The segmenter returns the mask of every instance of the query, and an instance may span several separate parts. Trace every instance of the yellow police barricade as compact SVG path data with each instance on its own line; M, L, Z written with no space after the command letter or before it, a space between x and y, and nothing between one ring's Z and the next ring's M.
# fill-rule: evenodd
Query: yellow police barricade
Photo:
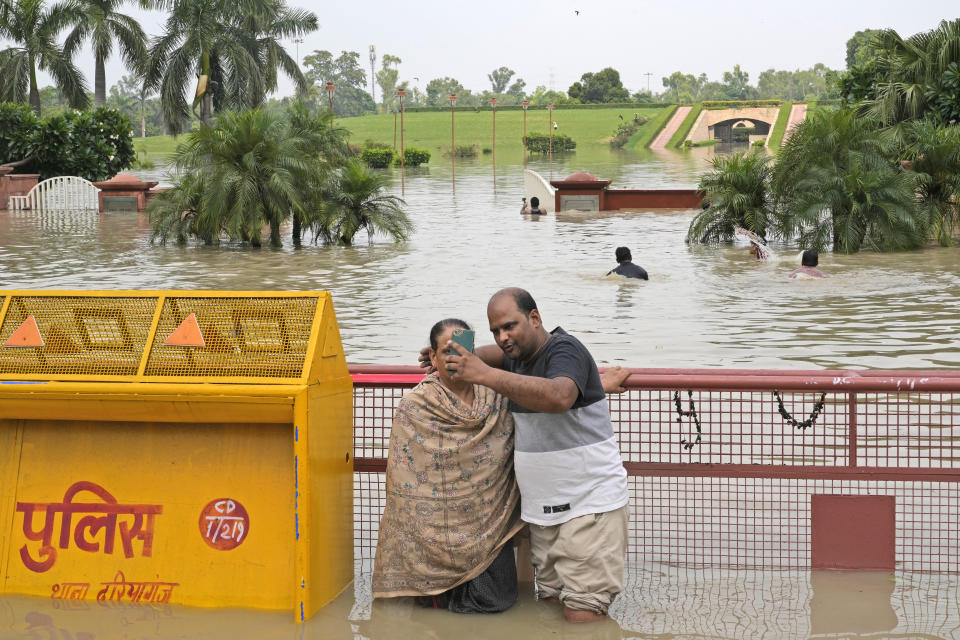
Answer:
M0 291L0 593L32 594L57 599L290 609L301 622L338 595L352 581L352 387L329 292L67 291Z

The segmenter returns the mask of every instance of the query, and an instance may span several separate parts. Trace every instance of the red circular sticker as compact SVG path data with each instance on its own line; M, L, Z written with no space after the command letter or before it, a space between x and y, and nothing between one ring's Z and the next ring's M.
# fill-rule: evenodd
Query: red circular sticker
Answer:
M236 500L225 498L210 501L202 510L199 520L199 528L204 541L211 547L218 550L230 550L236 548L246 537L249 531L249 517L244 507Z

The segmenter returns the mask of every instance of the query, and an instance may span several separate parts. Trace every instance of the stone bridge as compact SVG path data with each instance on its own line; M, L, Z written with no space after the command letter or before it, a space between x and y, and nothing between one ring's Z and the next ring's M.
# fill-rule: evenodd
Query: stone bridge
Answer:
M734 108L714 110L705 109L701 111L687 138L694 143L712 139L727 141L732 140L733 128L742 123L742 126L754 126L755 132L749 136L751 142L757 139L767 138L778 117L780 110L779 106L757 108Z

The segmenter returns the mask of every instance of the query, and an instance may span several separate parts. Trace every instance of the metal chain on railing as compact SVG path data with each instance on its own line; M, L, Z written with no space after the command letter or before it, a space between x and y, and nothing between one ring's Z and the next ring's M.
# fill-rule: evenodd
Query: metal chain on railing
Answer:
M693 399L693 394L692 390L687 390L689 406L689 410L685 412L682 408L679 389L674 394L673 398L677 414L676 422L682 426L682 417L691 417L696 429L696 438L691 442L682 437L680 441L681 445L684 450L689 451L696 445L701 443L701 438L702 434L701 425Z
M786 409L781 396L778 390L772 390L777 401L779 413L786 422L799 429L804 430L814 425L824 407L826 393L821 393L819 400L815 403L813 411L805 420L801 422L795 419Z

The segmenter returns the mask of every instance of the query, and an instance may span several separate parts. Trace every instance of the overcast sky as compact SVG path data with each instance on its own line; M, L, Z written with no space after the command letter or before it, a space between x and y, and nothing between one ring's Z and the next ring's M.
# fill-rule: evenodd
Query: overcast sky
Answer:
M737 64L750 73L751 85L765 69L807 69L819 61L836 70L845 68L845 43L856 31L866 28L894 28L904 37L936 26L940 20L960 17L957 0L923 0L905 3L901 0L804 0L799 2L744 0L736 2L696 0L582 0L488 0L477 2L418 0L320 2L316 0L287 0L288 4L315 11L321 28L306 36L299 48L300 59L315 49L360 51L369 76L368 47L375 44L378 56L387 53L401 57L400 77L423 89L431 78L450 75L475 92L489 88L488 73L499 66L508 66L527 82L528 91L540 84L564 91L584 73L611 65L620 72L624 85L632 91L648 87L662 93L662 78L677 70L696 75L705 72L713 81ZM148 34L155 35L162 29L164 15L127 6L127 12L140 20ZM93 58L88 46L77 60L93 87ZM107 65L108 88L125 72L119 60L113 59ZM291 83L283 79L279 94L291 93ZM40 85L50 84L50 78L41 74ZM293 55L296 47L291 41L287 49Z

